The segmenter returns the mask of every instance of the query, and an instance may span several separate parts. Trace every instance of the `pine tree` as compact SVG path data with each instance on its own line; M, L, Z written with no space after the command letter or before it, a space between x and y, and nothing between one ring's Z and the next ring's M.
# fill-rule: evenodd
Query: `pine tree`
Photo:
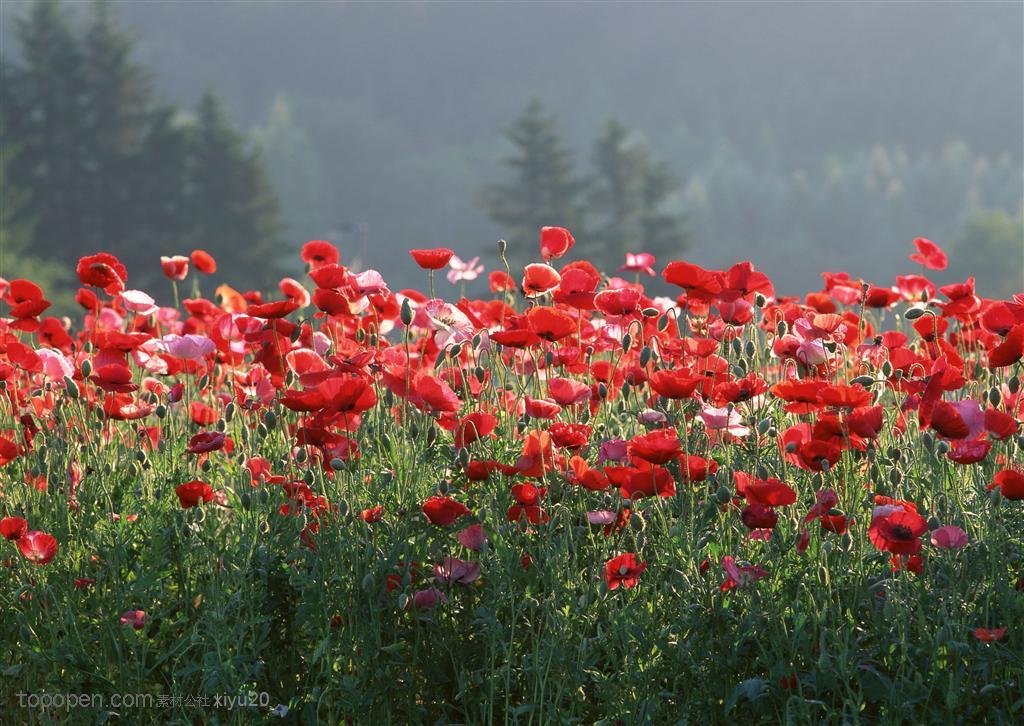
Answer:
M238 286L265 285L273 282L281 260L279 210L258 149L250 146L243 134L233 127L219 99L209 91L200 99L195 123L190 135L187 206L191 223L188 235L189 245L213 251L218 260L219 275Z
M559 226L578 231L582 216L579 201L582 186L573 173L571 156L559 137L556 118L545 111L541 102L534 97L529 103L525 111L505 132L505 136L515 146L515 152L504 160L513 175L511 182L491 186L485 190L483 205L489 217L499 224L509 244L509 258L517 264L538 257L539 230L544 226Z
M16 30L21 52L19 63L5 57L1 111L6 143L12 143L16 151L11 155L8 171L11 183L28 194L26 203L21 206L16 220L34 220L33 249L56 256L75 256L92 243L87 226L90 142L85 131L85 80L81 42L66 20L58 0L37 0L26 15L17 20Z
M588 239L592 245L593 254L600 255L604 264L609 266L621 263L626 252L649 252L660 258L676 256L686 247L687 239L684 216L670 208L671 199L678 189L678 184L666 163L654 161L646 144L633 136L627 127L612 119L594 145L592 157L594 172L590 179L587 197Z

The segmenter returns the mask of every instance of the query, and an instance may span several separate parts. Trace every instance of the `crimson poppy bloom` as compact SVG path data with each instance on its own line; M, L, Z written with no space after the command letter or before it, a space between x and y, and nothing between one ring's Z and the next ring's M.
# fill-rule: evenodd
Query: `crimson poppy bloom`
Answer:
M175 490L181 506L186 509L210 502L214 499L214 491L210 485L200 480L192 480L192 481L178 485Z
M553 268L548 265L539 263L533 263L525 266L522 287L523 292L526 297L533 298L553 290L558 287L561 281L561 275Z
M338 249L331 243L323 240L311 240L304 244L301 251L301 259L315 269L319 268L325 265L336 264L339 262L340 256Z
M900 510L896 510L873 517L869 529L869 539L880 550L902 555L910 555L918 553L922 547L921 537L928 529L927 519L916 513Z
M668 427L655 430L647 434L635 436L629 441L629 454L635 459L641 459L655 465L664 464L677 456L681 451L677 431L673 428Z
M973 636L978 640L982 642L996 642L1002 640L1006 637L1007 631L1006 627L991 629L983 628L979 627L972 632Z
M24 518L18 517L7 517L0 520L0 535L9 540L17 540L28 532L28 522Z
M198 271L204 274L214 274L217 270L217 264L215 258L205 251L200 249L196 249L191 252L190 257L192 263Z
M569 336L577 330L577 323L571 316L561 310L552 307L538 306L530 309L527 314L527 319L530 327L537 336L550 342L555 342Z
M453 250L446 248L433 248L429 249L415 249L408 251L418 266L427 270L437 270L446 267L454 254Z
M637 585L640 574L644 572L647 566L646 561L637 563L635 553L624 553L606 561L603 574L603 578L607 583L609 590L614 590L619 588L630 589Z
M126 267L113 255L106 252L80 258L76 271L81 284L104 289L109 295L115 295L123 291L128 277Z
M941 271L946 269L948 260L946 255L939 246L930 240L923 238L916 238L913 242L918 252L910 255L909 259L922 265L928 269Z
M54 537L45 532L33 530L21 535L16 541L17 546L23 556L34 564L41 566L50 562L58 552L58 543Z
M224 432L209 431L196 434L189 439L188 451L193 454L201 454L223 449L228 438Z
M562 257L575 244L575 240L569 231L565 228L547 226L549 227L542 227L540 234L540 247L543 259L546 261Z
M175 281L179 281L184 280L188 273L189 267L189 258L187 257L178 255L169 257L165 256L160 256L160 262L163 274L168 278Z
M471 514L471 510L460 502L447 497L434 495L428 498L422 506L423 513L432 524L443 527L448 527L462 517Z
M997 473L994 477L992 482L987 488L988 490L999 489L1002 496L1007 499L1017 501L1024 500L1024 473L1010 468L1005 468Z

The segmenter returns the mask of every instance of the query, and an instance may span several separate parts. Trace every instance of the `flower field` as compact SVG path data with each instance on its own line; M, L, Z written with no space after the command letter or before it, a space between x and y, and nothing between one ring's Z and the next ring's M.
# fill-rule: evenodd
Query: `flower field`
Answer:
M115 256L100 252L77 263L77 320L49 317L46 293L30 280L0 280L0 569L2 706L7 723L696 723L1018 723L1024 720L1024 402L1024 293L1002 300L984 298L972 281L938 284L947 256L930 240L915 239L904 275L872 282L824 272L822 289L788 298L748 261L722 271L631 253L618 270L598 271L567 229L544 227L535 262L514 270L502 261L491 271L444 248L415 250L402 263L424 270L421 290L392 290L378 271L352 272L334 245L312 240L301 251L308 275L266 296L217 284L217 261L203 251L160 259L167 286L141 292ZM23 694L101 695L87 706L52 699L27 706ZM115 706L116 694L147 696L141 704Z

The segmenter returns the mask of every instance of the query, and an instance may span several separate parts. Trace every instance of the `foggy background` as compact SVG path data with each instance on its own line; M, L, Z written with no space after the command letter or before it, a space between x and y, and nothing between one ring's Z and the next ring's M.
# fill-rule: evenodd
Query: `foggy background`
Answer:
M89 239L90 252L102 249L129 256L133 280L159 280L157 257L202 247L222 258L222 276L238 285L268 283L253 270L273 266L272 275L299 274L298 247L308 239L327 238L340 244L343 264L380 269L395 289L424 283L405 251L411 247L450 246L464 259L480 254L492 270L496 239L517 234L488 213L488 187L516 182L506 159L517 151L505 134L536 96L569 156L571 177L580 182L576 253L610 267L621 263L621 250L642 251L634 239L587 244L602 236L603 213L589 185L595 175L595 143L614 118L628 130L627 143L670 171L673 181L658 201L659 213L682 223L688 248L658 252L658 271L672 256L716 268L747 258L770 274L782 294L820 289L822 270L845 270L884 285L915 268L907 259L914 236L929 237L950 252L951 268L943 281L978 274L980 294L1024 290L1024 240L1021 221L1024 142L1024 4L1019 2L915 3L415 3L261 2L112 2L112 20L135 42L127 56L144 71L154 102L172 108L167 128L198 129L202 95L209 90L223 101L223 115L266 171L274 208L265 231L277 256L218 250L231 235L212 210L205 227L175 232L173 214L162 231L105 233L121 239ZM79 249L47 220L37 220L27 251L6 258L8 268L29 255L72 268ZM5 1L1 7L4 66L25 65L16 20L28 16L34 3ZM88 24L92 3L64 1L59 11L73 29ZM4 146L13 142L17 119L4 123ZM13 161L4 183L19 185ZM521 255L536 255L536 238ZM31 196L50 194L42 184Z

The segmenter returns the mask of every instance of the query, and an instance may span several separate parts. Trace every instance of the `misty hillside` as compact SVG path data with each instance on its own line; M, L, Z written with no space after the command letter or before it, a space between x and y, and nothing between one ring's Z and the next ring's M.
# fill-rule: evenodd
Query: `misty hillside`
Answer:
M151 70L162 96L191 106L206 88L222 94L236 120L260 142L283 206L289 243L330 235L364 265L384 268L410 245L446 244L465 256L492 253L496 238L508 235L480 209L481 189L503 178L502 160L511 150L501 133L535 94L554 112L581 175L589 170L591 144L609 118L617 118L643 137L682 182L671 203L687 216L692 243L688 258L714 266L747 256L774 275L783 290L814 284L820 269L841 269L887 279L904 267L909 239L925 235L954 249L975 215L993 209L1017 215L1022 199L1022 5L1018 3L621 4L305 3L268 2L113 3L117 16L137 38L135 59ZM5 42L11 34L9 19L26 5L12 1L3 5ZM388 274L399 285L415 273L404 265Z

